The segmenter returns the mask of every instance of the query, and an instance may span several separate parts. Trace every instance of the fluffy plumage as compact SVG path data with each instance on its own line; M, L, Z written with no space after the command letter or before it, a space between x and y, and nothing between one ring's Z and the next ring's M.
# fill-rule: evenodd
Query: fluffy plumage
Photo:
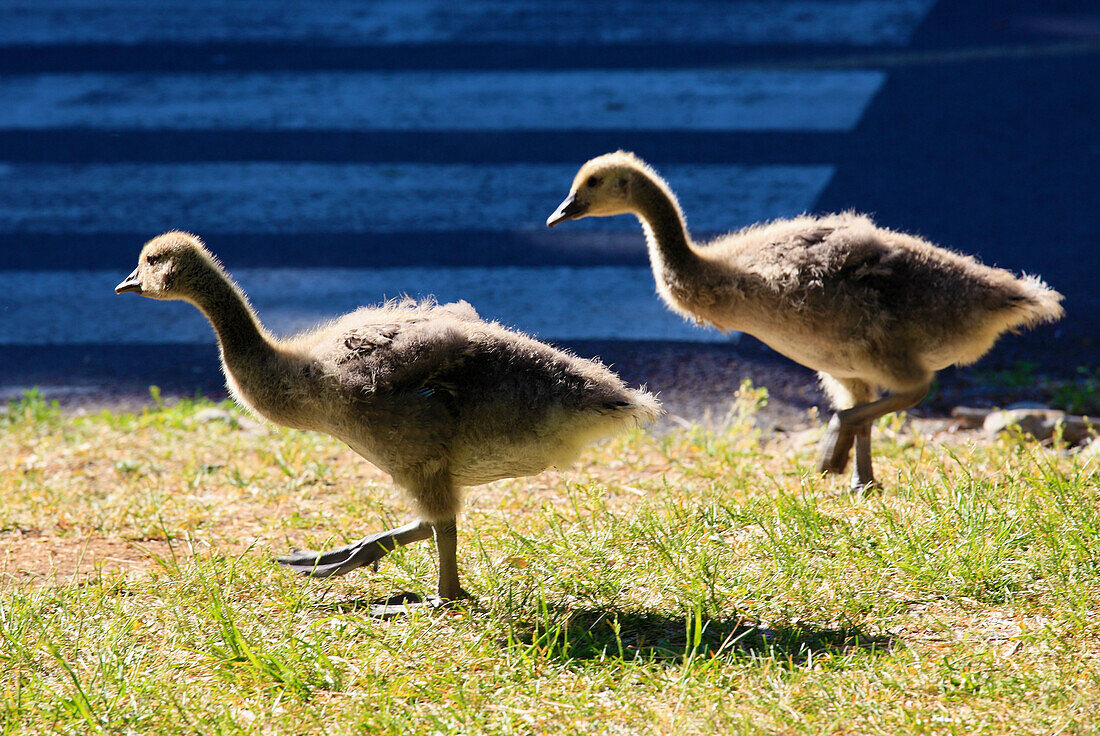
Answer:
M702 244L691 240L680 205L668 185L653 169L632 154L621 151L591 159L576 174L569 196L548 220L548 225L589 216L637 215L643 226L658 290L671 309L698 322L751 334L786 356L817 371L835 405L843 410L872 402L881 388L920 401L934 372L950 365L971 363L987 352L1001 333L1060 319L1062 296L1035 277L1018 277L1002 269L986 267L971 257L936 246L917 237L876 226L868 217L849 212L820 216L804 216L755 225ZM864 432L873 412L864 411L857 425L845 421L844 433ZM821 464L823 470L844 469L846 452ZM868 454L863 472L853 482L861 486L872 481ZM892 411L905 407L902 398L877 406Z
M207 316L216 331L227 384L235 398L258 415L282 425L332 434L388 473L407 491L422 519L418 534L451 529L462 500L461 488L503 478L533 475L549 466L570 464L587 442L657 418L660 406L650 393L628 389L615 374L598 362L585 360L478 317L467 302L443 305L407 300L357 310L310 331L280 341L263 328L242 292L195 236L172 231L150 241L143 249L136 271L116 289L159 299L182 299L195 305ZM283 560L300 571L318 575L339 574L376 560L389 542L417 541L394 532L380 541L379 535L351 550L333 567L331 553L292 556ZM463 595L456 578L441 546L441 598Z

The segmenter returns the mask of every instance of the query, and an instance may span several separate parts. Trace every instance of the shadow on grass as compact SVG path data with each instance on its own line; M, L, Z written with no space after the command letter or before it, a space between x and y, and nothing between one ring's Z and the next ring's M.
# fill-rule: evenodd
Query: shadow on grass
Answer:
M510 625L510 635L502 642L503 646L524 648L561 661L588 661L612 659L680 665L690 658L731 657L766 658L791 667L807 666L823 656L845 656L856 653L880 654L891 650L897 641L893 637L883 634L872 635L855 627L825 628L804 624L770 627L744 617L710 618L697 612L686 612L678 616L649 612L628 612L611 609L556 607L542 609L534 620L513 620ZM318 608L345 613L362 613L376 617L379 604L419 603L420 597L412 593L397 593L385 598L341 600L315 604ZM465 602L456 605L477 607L477 603Z
M548 656L567 661L588 661L612 658L628 661L644 661L672 665L681 664L690 658L730 657L766 658L791 666L806 666L822 656L844 656L858 652L883 653L894 647L895 639L886 635L870 635L854 627L838 628L821 628L806 624L771 627L740 617L728 619L709 618L696 612L675 616L649 612L639 613L592 609L558 608L543 611L538 621L514 622L510 645L530 648Z
M416 608L424 608L437 609L465 605L464 601L446 602L435 596L424 598L418 594L410 591L399 591L383 597L372 599L360 598L337 600L313 604L314 609L343 613L361 613L375 619L388 619L406 615Z

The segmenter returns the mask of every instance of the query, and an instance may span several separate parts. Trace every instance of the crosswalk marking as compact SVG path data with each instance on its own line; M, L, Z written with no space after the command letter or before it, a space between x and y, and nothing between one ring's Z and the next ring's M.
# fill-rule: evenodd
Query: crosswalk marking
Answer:
M731 339L716 330L696 327L668 311L656 296L651 269L641 267L554 268L476 267L437 269L413 268L385 269L238 269L233 274L250 298L265 325L277 334L291 334L353 309L408 294L419 299L433 294L441 303L465 298L482 315L548 340L663 340L713 342ZM127 273L104 271L53 271L45 272L0 272L0 344L91 344L212 343L215 337L208 323L189 305L114 294L113 288Z
M392 44L545 42L599 44L665 42L744 44L783 43L904 44L934 0L738 0L734 1L684 0L674 3L655 3L639 0L615 2L519 0L325 0L264 0L260 2L226 2L222 0L6 0L0 6L0 43L134 43L156 41L197 43L217 41L290 41L315 44L336 43Z
M8 0L0 5L0 96L0 130L13 138L11 160L0 163L0 244L39 250L0 269L0 345L211 343L214 334L195 309L112 294L124 271L102 270L121 257L136 259L142 239L175 227L205 234L213 251L246 258L232 269L273 331L286 334L359 306L403 294L470 300L482 315L551 340L727 340L731 337L683 322L657 299L637 222L631 217L588 219L549 233L544 219L563 198L582 159L615 147L588 144L626 136L680 161L700 160L666 144L669 136L693 136L711 146L756 146L754 135L770 136L773 148L753 151L750 164L726 150L726 164L668 164L644 149L680 197L693 232L700 237L811 209L834 174L828 147L852 131L886 79L881 70L722 67L746 52L775 60L810 49L902 47L935 0L682 0L676 3L513 0L332 0L271 0L236 3L213 0ZM493 164L482 163L486 136L514 136ZM525 150L545 136L569 137L569 151ZM417 164L402 157L421 135L433 141ZM816 143L772 159L776 139ZM256 134L268 143L234 156L234 142ZM203 57L186 71L164 71L189 52ZM473 153L444 159L476 164L434 163L437 148ZM166 64L142 61L161 44L172 47ZM539 256L506 265L516 248ZM588 248L587 258L563 257L560 249ZM71 257L98 243L97 259ZM327 162L347 149L359 162ZM463 252L457 260L438 257L452 245ZM306 257L331 243L331 258ZM50 136L69 142L69 149L51 149ZM321 152L315 136L339 139ZM418 258L417 248L432 249L433 259ZM311 50L333 52L312 63Z
M883 82L881 71L583 70L554 72L301 72L196 74L48 74L0 78L0 128L78 127L136 129L236 128L378 130L658 130L849 130Z
M545 231L545 219L564 197L580 164L573 165L518 164L494 166L454 165L265 163L38 165L0 164L0 233L147 232L150 236L167 229L232 232L300 232L304 231L383 232L464 230L477 231ZM724 231L756 220L798 214L811 206L833 172L828 166L762 166L695 165L662 167L662 172L678 191L693 228L700 232ZM585 219L559 231L562 238L587 232L640 231L633 217Z

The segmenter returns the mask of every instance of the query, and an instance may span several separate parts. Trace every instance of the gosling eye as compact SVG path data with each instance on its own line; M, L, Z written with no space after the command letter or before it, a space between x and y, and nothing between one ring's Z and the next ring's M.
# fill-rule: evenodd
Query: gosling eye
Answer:
M156 264L162 259L162 255L148 255L146 258L146 263L151 266Z
M586 182L586 186L590 188L595 188L600 185L601 179L597 176L593 175L588 178Z

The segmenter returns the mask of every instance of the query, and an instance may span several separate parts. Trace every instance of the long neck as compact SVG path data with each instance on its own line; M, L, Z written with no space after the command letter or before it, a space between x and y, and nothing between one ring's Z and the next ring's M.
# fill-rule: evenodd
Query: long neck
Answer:
M210 278L206 279L202 289L196 291L193 301L211 323L217 335L224 358L228 361L259 355L274 354L275 349L269 337L263 329L240 288L224 274L212 269Z
M274 422L301 429L313 428L309 408L303 404L301 397L311 395L310 387L304 385L312 373L299 364L301 360L282 349L263 328L240 288L217 267L212 265L210 275L201 288L195 291L194 303L208 318L217 334L222 360L230 390L238 400Z
M678 275L682 276L694 270L699 263L699 256L692 247L681 210L672 193L662 184L647 177L638 177L635 182L634 195L637 216L641 220L645 232L653 269L666 276Z

